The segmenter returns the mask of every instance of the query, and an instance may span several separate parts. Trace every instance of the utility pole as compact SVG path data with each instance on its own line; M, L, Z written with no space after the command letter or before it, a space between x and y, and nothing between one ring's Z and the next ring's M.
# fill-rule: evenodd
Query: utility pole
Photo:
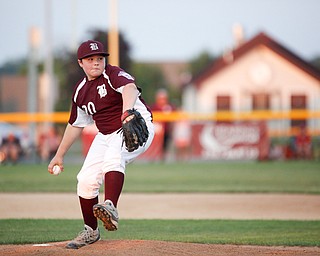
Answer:
M45 3L45 44L46 53L44 67L45 78L44 103L44 112L47 113L51 113L54 111L54 107L56 96L56 90L53 77L53 65L52 42L52 4L51 0L46 0ZM47 122L44 126L51 126L51 122Z
M77 17L78 1L76 0L72 0L71 3L71 25L72 29L71 36L71 42L70 47L72 51L76 52L77 48L77 43L78 45L77 38L78 40L77 25Z
M109 0L109 9L110 25L110 29L108 35L108 51L110 55L108 58L108 63L112 65L119 66L119 43L118 22L118 1L116 0Z
M40 43L40 33L38 28L32 27L29 32L29 45L28 70L28 111L30 115L34 115L37 111L38 95L37 91L38 87L38 78L37 63L38 65L37 56L38 50ZM29 140L32 158L35 160L36 126L36 122L29 122Z
M52 0L46 0L45 3L45 35L44 33L45 41L45 51L44 72L41 83L40 92L42 102L41 107L42 112L43 112L49 116L54 112L54 105L56 100L57 90L54 78L53 65L53 55L52 50L53 46L52 39ZM40 153L41 160L45 160L49 155L50 147L48 137L53 126L54 125L51 119L47 119L43 124L41 128L41 133L44 137L44 138L41 144L41 155Z

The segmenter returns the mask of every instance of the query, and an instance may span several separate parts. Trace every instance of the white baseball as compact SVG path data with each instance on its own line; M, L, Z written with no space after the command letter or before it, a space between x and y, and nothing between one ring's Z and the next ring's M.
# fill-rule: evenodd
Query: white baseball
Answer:
M59 175L61 172L61 168L57 165L55 165L52 170L54 175Z

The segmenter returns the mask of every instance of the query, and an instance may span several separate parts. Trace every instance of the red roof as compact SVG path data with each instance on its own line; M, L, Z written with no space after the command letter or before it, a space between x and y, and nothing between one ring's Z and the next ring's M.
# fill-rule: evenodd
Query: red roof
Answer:
M263 45L267 47L303 70L315 78L320 81L320 71L302 59L294 53L283 46L264 33L262 32L250 40L244 43L229 53L232 61L228 61L228 59L224 56L223 56L215 61L206 69L199 75L193 79L192 84L198 85L209 77L218 72L229 65L231 65L238 59L252 49Z

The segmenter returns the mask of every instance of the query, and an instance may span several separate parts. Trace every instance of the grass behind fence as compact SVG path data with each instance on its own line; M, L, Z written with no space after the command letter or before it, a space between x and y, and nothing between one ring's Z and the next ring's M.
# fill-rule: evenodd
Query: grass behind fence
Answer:
M139 192L146 193L168 193L172 192L183 193L187 192L222 193L301 193L320 194L320 162L296 161L291 162L212 162L190 163L172 163L168 164L162 163L135 163L128 166L124 188L124 192L128 192L135 193ZM15 166L0 166L0 192L76 192L76 175L81 166L79 165L65 165L65 171L58 176L50 175L47 171L47 165L43 164L39 165L24 165L20 164Z

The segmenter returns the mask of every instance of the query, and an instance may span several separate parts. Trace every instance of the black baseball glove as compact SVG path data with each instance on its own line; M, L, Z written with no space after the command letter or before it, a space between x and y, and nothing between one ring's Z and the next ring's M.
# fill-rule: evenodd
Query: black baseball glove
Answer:
M134 109L129 109L124 112L121 117L122 125L123 139L123 143L125 143L126 148L129 152L133 152L134 150L138 149L139 146L143 146L146 142L148 138L149 134L146 123L144 119L138 111Z

